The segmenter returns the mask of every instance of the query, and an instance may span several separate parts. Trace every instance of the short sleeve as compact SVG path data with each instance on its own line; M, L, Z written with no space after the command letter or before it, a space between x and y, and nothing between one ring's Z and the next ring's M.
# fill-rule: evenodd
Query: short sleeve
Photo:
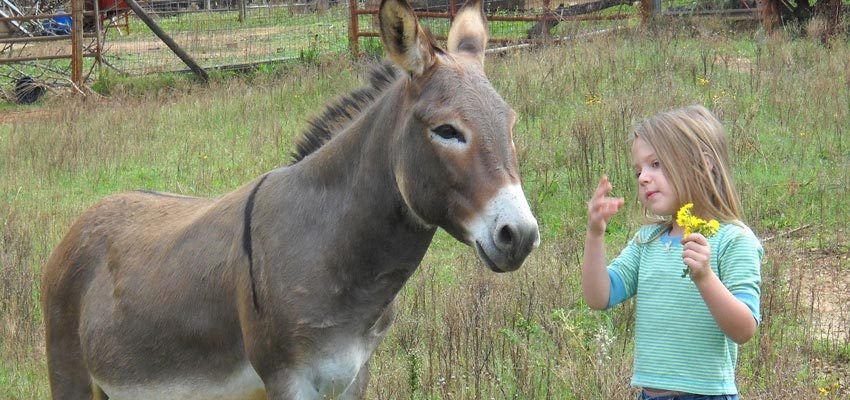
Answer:
M608 272L611 282L611 288L609 298L608 309L630 298L635 295L637 289L638 277L638 269L640 258L640 248L639 244L640 232L638 232L629 242L625 248L620 253L608 266Z
M760 242L750 229L737 226L721 241L718 251L717 266L720 279L729 291L737 298L743 301L750 309L756 321L760 323L759 301L760 297L761 267L764 251Z

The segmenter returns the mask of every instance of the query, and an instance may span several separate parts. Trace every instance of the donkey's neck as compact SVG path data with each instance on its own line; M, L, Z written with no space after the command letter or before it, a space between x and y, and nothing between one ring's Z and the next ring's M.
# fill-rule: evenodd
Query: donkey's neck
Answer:
M381 297L380 291L391 300L420 263L437 228L423 225L406 206L396 184L392 161L395 136L404 128L405 118L404 110L406 77L393 85L345 129L314 153L292 166L291 172L306 193L301 206L321 217L326 225L315 228L324 230L320 246L335 254L323 257L321 266L360 295Z

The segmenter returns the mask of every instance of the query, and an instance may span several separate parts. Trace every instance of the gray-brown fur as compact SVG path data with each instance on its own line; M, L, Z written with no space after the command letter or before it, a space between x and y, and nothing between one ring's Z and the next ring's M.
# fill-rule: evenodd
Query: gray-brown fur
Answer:
M293 399L362 398L368 379L368 359L395 318L395 297L421 261L438 226L475 248L490 269L501 272L517 269L540 238L522 192L510 133L516 117L483 75L479 57L459 46L444 53L427 42L414 20L395 25L416 28L396 39L390 31L383 39L401 46L402 53L390 54L406 72L365 98L357 115L333 112L324 126L330 137L318 145L305 145L297 163L270 172L219 198L205 199L139 191L120 194L104 199L80 216L50 256L42 281L50 385L54 399L92 399L103 393L111 398ZM384 0L382 18L413 18L403 0ZM433 128L447 123L459 128L467 142L461 143L436 137Z

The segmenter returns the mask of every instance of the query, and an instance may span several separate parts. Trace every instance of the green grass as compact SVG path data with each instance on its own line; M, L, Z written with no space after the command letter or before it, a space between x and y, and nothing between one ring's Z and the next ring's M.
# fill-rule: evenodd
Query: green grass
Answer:
M582 301L578 281L586 202L600 174L608 173L618 195L627 198L627 212L611 221L608 240L612 250L620 248L636 229L634 187L626 139L632 125L658 110L701 102L719 114L728 129L736 179L748 222L761 238L779 237L764 243L768 254L763 268L762 311L764 319L755 338L741 348L738 378L743 398L782 399L789 393L809 399L848 376L818 368L811 361L816 358L838 365L847 364L847 339L817 336L805 282L795 278L806 271L828 269L847 272L846 220L850 206L850 145L845 123L850 119L849 43L839 40L827 48L812 40L733 31L718 23L719 30L688 28L653 33L637 30L549 47L489 57L485 66L493 84L520 115L514 132L526 193L541 226L542 244L517 273L487 274L469 250L440 230L421 267L400 294L401 315L372 360L372 381L367 399L499 398L622 399L630 397L632 303L606 313L591 312ZM51 251L77 215L104 195L141 188L216 197L287 161L295 138L331 99L359 86L363 66L344 58L321 58L314 63L270 66L248 75L218 74L207 87L182 74L137 78L103 77L100 90L109 97L85 101L51 100L38 108L49 113L38 120L0 126L0 275L8 284L0 286L0 398L42 399L48 397L37 276ZM803 226L802 236L781 234ZM832 294L846 305L847 293Z

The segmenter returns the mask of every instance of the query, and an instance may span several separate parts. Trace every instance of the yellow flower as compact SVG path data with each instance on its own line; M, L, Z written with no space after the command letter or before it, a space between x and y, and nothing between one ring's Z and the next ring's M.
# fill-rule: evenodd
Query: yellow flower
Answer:
M719 223L716 219L712 219L704 224L704 225L697 231L706 237L711 237L719 231Z
M587 95L585 100L585 104L588 105L600 104L604 101L601 95L599 95L591 93L591 94Z
M693 203L687 203L678 210L676 222L680 226L684 228L684 235L685 237L693 233L699 233L707 238L712 236L718 232L719 228L719 222L715 219L711 219L710 221L706 221L692 214ZM682 277L686 277L689 273L690 269L686 266L683 270Z
M694 207L692 203L688 203L681 207L677 213L677 225L687 228L689 224L689 218L691 214L690 208Z
M678 210L677 215L677 224L685 229L684 236L688 236L692 233L699 233L707 238L716 234L719 229L719 222L714 219L707 221L693 215L692 213L693 203L687 203Z
M710 78L703 76L697 78L697 82L699 86L706 86L711 82L710 79Z

